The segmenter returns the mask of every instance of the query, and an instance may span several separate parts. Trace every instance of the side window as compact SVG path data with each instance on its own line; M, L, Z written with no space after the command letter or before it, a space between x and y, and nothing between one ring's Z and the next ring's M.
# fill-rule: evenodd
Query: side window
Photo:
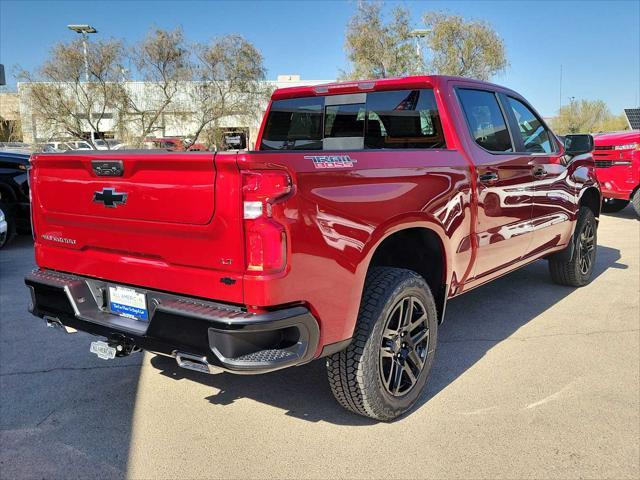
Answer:
M305 97L292 99L274 101L271 106L263 134L261 148L266 150L281 149L318 150L323 148L322 144L323 132L322 124L324 105L324 97Z
M467 89L458 89L458 95L466 117L472 137L475 139L476 143L487 150L495 152L512 152L514 151L504 117L500 108L495 94L487 91Z
M508 96L508 101L518 125L520 134L523 141L526 152L535 153L552 153L555 149L555 145L551 142L549 133L539 119L528 107L518 100Z
M434 95L432 90L407 90L372 92L368 94L366 103L367 117L365 133L365 148L375 149L380 148L446 148L444 137Z

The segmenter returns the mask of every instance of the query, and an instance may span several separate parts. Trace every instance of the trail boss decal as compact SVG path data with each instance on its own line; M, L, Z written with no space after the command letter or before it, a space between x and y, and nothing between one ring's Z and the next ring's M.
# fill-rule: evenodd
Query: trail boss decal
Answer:
M355 163L357 163L357 160L351 159L349 155L312 155L308 156L304 156L305 159L312 161L316 169L335 168L353 168Z

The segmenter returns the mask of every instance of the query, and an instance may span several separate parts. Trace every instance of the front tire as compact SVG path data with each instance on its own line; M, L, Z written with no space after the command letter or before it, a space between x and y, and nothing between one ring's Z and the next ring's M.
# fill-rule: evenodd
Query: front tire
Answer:
M574 249L572 257L569 261L550 259L549 264L550 273L553 281L561 285L576 287L580 287L586 285L591 279L596 258L597 244L597 223L594 214L589 208L581 207L579 211L578 219L573 239L574 245Z
M629 204L628 200L617 199L611 198L604 198L602 205L602 212L609 213L613 213L618 212L622 210Z
M327 358L327 370L330 386L335 397L341 405L352 412L378 420L390 421L408 411L414 404L423 390L434 360L437 340L437 316L435 303L428 285L422 277L410 270L387 267L375 267L367 277L357 323L352 342L346 349Z

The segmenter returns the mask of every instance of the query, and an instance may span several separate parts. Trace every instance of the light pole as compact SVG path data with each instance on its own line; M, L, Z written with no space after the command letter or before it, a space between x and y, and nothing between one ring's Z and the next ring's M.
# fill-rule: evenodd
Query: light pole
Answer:
M97 30L93 27L89 25L83 24L72 24L67 26L70 30L74 31L82 36L83 49L84 53L85 73L85 81L88 82L89 80L89 72L88 61L87 46L88 34L97 33Z
M431 29L415 29L410 32L410 36L415 38L416 44L416 52L417 60L419 63L419 67L422 62L421 39L426 38L431 31Z
M98 33L94 27L86 24L71 24L66 26L71 30L81 35L82 39L84 59L85 69L85 82L89 82L89 74L88 57L87 48L88 34ZM94 142L95 140L95 133L91 122L91 118L89 118L88 121L90 131L91 145L95 148ZM91 111L88 115L91 116Z

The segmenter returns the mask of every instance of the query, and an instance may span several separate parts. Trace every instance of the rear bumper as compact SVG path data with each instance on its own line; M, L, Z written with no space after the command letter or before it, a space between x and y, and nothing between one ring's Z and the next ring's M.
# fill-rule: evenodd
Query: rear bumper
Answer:
M317 321L306 307L297 306L259 314L249 313L236 306L179 296L140 288L135 289L146 294L149 313L149 322L122 317L108 312L105 291L114 283L47 270L36 270L24 278L31 295L32 303L30 310L35 316L46 319L49 324L60 325L107 338L114 345L125 345L176 357L181 366L202 371L222 370L237 373L263 373L305 363L313 359L319 340L319 329Z

